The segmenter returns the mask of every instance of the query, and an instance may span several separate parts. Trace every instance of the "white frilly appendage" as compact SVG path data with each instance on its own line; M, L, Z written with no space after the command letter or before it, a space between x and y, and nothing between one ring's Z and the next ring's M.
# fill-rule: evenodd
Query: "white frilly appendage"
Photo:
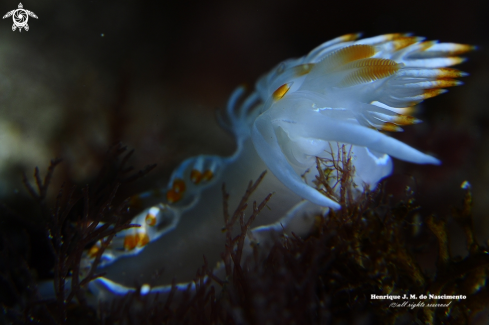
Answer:
M339 208L338 204L304 182L294 170L298 167L315 167L314 157L332 158L327 154L328 143L342 143L365 148L371 155L356 156L353 162L358 175L372 189L379 180L391 173L391 164L383 154L414 163L425 164L440 164L440 161L378 131L401 131L400 126L421 122L411 116L403 115L412 106L427 98L443 93L442 87L460 85L454 78L464 76L462 72L444 67L460 63L462 59L454 55L470 50L470 46L446 43L422 42L422 38L399 34L391 34L355 41L358 35L346 35L325 43L312 51L303 58L285 61L258 81L257 90L265 104L252 126L252 139L257 152L268 167L288 188L307 200L325 207ZM369 161L372 155L382 159ZM368 169L362 168L364 164L370 165ZM378 177L366 177L370 174Z
M249 180L256 179L266 169L270 170L250 200L262 200L270 191L275 193L254 224L252 236L264 240L270 232L283 230L306 233L312 222L303 216L327 207L339 210L340 204L315 185L318 159L335 160L342 145L347 145L354 171L352 192L360 193L366 185L372 189L393 170L391 157L419 164L440 164L439 160L423 153L379 131L402 131L401 126L419 123L417 119L408 115L412 106L426 99L446 92L442 88L459 85L455 78L465 76L462 72L447 67L464 61L458 55L474 48L466 45L433 42L405 34L390 34L358 40L359 34L349 34L324 43L302 58L286 60L258 80L255 91L241 102L245 89L239 88L231 95L225 115L220 116L221 125L234 135L238 144L236 152L232 157L202 156L187 159L173 173L167 188L161 190L159 203L143 210L131 221L142 226L120 232L102 257L102 265L107 275L91 282L90 286L99 298L134 291L134 282L144 283L155 270L165 268L164 280L168 284L175 275L180 282L191 281L204 253L211 263L217 263L224 248L221 187L224 182L230 195L229 207L236 207ZM84 264L89 265L99 248L97 244L85 254ZM146 288L144 292L168 292L169 286L162 282L162 287ZM150 197L150 192L134 197L134 205ZM135 255L129 258L119 257Z

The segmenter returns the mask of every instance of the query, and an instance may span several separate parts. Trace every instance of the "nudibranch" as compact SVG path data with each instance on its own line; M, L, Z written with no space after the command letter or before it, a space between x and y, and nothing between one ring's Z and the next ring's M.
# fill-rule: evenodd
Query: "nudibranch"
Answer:
M250 199L260 201L270 193L274 194L256 220L252 233L259 238L276 229L305 234L311 225L308 215L342 208L333 195L329 195L316 181L318 159L333 160L341 148L348 147L354 170L352 190L357 193L374 188L379 181L391 173L393 164L391 157L419 164L440 164L439 160L387 135L382 131L400 131L402 126L421 122L408 114L417 103L445 92L444 88L461 84L455 79L466 74L448 67L464 61L457 55L472 50L472 46L450 43L441 43L406 34L389 34L359 40L359 34L349 34L324 43L303 57L284 61L258 80L254 91L246 97L244 88L238 88L231 96L224 114L220 115L220 124L232 133L237 143L236 153L229 157L202 155L185 160L173 173L166 188L132 197L133 206L156 199L131 221L142 226L121 231L103 254L101 266L106 275L91 282L89 287L101 297L134 291L134 286L149 282L154 271L162 269L161 285L144 291L165 292L174 277L180 283L190 282L206 256L210 264L217 264L224 248L222 188L223 182L230 196L229 206L236 207L250 180L256 180L265 170L269 171ZM86 253L84 263L89 264L100 247L96 244ZM339 191L338 177L331 176L329 180L334 191Z

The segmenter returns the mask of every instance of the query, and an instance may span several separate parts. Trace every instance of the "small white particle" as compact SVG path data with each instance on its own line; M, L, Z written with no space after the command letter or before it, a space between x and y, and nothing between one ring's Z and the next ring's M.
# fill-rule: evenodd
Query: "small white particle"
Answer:
M471 188L471 184L466 180L461 184L461 188L464 189L469 189Z
M149 293L150 289L150 288L149 284L143 284L141 287L141 292L140 290L141 295L145 295Z

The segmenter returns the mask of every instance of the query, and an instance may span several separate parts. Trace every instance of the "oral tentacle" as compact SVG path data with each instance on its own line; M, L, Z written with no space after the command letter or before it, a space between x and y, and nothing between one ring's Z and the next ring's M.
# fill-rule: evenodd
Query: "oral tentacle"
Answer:
M257 118L252 128L252 139L256 150L261 159L266 163L270 171L289 189L300 196L318 205L335 209L339 209L340 205L304 182L288 161L281 149L271 120L267 114L264 114Z
M440 164L439 160L415 149L402 142L375 130L355 123L333 119L316 112L309 112L305 111L294 119L274 119L273 124L281 127L289 133L289 135L346 143L354 145L366 147L378 152L387 154L393 157L410 162L421 164Z

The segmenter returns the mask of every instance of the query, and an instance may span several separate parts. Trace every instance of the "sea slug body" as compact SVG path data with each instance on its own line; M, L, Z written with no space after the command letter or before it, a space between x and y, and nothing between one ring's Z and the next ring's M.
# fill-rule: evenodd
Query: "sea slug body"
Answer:
M389 34L362 39L356 34L349 34L324 43L302 58L284 61L258 80L254 91L245 98L245 89L239 88L232 94L225 112L220 119L221 125L232 133L236 140L238 150L230 157L202 155L185 160L172 174L168 187L160 190L161 202L145 209L133 219L132 223L140 224L141 228L132 228L119 233L104 254L101 266L107 275L90 283L91 289L101 295L121 294L133 290L134 285L148 283L154 271L164 268L160 287L153 287L149 291L165 291L175 276L180 283L191 282L197 268L202 265L202 255L206 256L211 266L218 263L223 246L222 186L224 182L230 195L229 206L236 208L250 180L256 180L264 170L269 171L250 199L260 201L270 193L275 193L253 225L255 235L265 234L282 224L285 230L300 234L306 233L311 222L306 215L341 208L334 196L326 195L324 189L315 185L318 159L332 160L346 147L354 165L354 192L361 193L365 187L374 188L380 180L391 173L393 164L391 157L419 164L440 164L439 160L423 153L387 135L383 131L400 131L402 126L414 124L421 121L407 115L413 105L444 92L444 88L461 84L454 78L463 77L464 73L448 67L464 61L458 55L474 48L467 45L429 41L405 34ZM335 192L341 189L333 175L329 181ZM150 192L133 198L133 202L140 202L150 197ZM85 258L88 264L98 248L96 244Z

